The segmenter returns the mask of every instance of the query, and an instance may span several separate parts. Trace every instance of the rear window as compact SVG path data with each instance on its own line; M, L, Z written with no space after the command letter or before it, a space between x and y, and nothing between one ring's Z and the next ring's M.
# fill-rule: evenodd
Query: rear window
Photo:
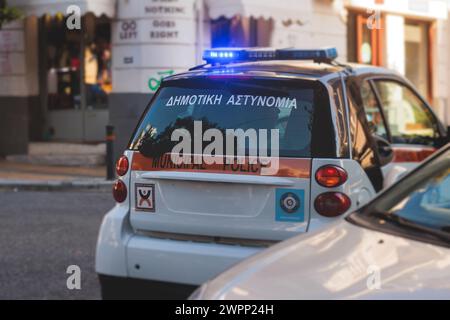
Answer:
M228 129L256 130L265 129L269 132L267 136L269 146L271 142L270 130L277 129L279 137L279 157L293 157L336 156L335 134L332 124L328 93L323 85L316 81L244 79L236 78L210 78L206 79L170 80L159 90L143 117L131 141L129 149L138 150L145 155L157 156L170 151L177 142L171 142L171 135L175 129L187 129L193 138L195 133L194 123L202 122L202 132L212 128L220 130L225 136ZM208 143L203 142L203 148Z

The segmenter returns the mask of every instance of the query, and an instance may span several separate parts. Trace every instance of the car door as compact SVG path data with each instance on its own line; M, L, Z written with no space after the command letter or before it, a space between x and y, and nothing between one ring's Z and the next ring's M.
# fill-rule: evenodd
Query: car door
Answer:
M351 79L347 84L348 88L349 120L352 150L352 159L358 162L369 178L375 191L378 192L383 188L382 162L377 153L375 137L372 127L369 127L369 119L367 119L365 109L370 111L374 103L376 104L376 98L370 86L370 83L366 81L361 82L359 79Z
M399 179L403 174L417 166L420 162L437 150L442 137L440 130L440 125L436 117L420 96L407 84L393 78L376 78L369 81L361 87L365 101L364 105L367 118L376 141L379 146L378 151L382 159L391 157L391 161L384 161L382 168L384 179L383 187L386 187Z

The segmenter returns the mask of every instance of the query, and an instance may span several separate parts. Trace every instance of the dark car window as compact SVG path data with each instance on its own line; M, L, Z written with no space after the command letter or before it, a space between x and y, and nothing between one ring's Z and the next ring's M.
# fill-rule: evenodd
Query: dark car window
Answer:
M397 233L404 234L427 240L442 240L450 245L450 151L447 146L447 150L401 181L389 189L358 213L351 215L348 219L356 218L356 220L367 219L370 225L381 231L395 229Z
M193 126L194 121L202 121L204 131L210 128L218 129L224 133L228 129L257 129L279 129L279 155L283 157L311 157L314 153L314 149L319 149L328 156L336 155L335 138L330 113L329 98L324 86L314 81L280 81L232 78L234 79L223 79L219 78L193 79L178 81L172 80L162 87L141 121L130 144L129 149L140 150L148 143L159 145L159 153L169 152L174 143L170 141L171 134L175 129L182 128L188 130L194 137ZM314 126L320 125L320 137L313 138Z

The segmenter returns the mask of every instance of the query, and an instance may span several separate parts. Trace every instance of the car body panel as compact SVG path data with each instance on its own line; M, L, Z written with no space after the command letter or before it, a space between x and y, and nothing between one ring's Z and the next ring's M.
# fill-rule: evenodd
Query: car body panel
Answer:
M127 267L129 277L140 279L150 279L169 282L195 285L199 285L235 264L245 259L262 250L262 248L237 246L213 243L194 243L187 241L179 241L168 239L162 239L154 238L144 235L133 235L127 245Z
M450 249L420 242L359 227L344 221L339 221L324 230L291 239L251 258L247 261L236 266L209 282L201 292L201 299L375 299L450 299Z
M394 144L392 146L394 153L394 157L393 161L382 168L384 177L384 188L386 188L393 184L397 181L403 176L415 168L419 165L421 161L425 160L428 156L432 155L437 149L433 147L418 145Z
M197 235L264 240L283 240L290 236L307 230L309 218L309 195L311 163L310 159L280 159L281 166L286 165L285 173L280 176L266 176L250 173L235 174L232 170L222 171L223 165L219 165L217 170L213 170L210 166L206 166L202 169L194 169L186 170L154 169L150 171L132 170L131 175L131 188L130 193L131 203L130 218L131 224L135 230L142 230ZM277 208L275 198L278 191L287 189L302 191L303 195L301 206L303 218L293 222L284 222L276 221L275 210ZM143 212L138 209L136 190L135 185L142 185L148 183L154 185L155 199L155 212ZM299 178L290 178L290 171L294 171ZM286 161L293 163L297 166L288 166Z
M97 273L124 277L128 277L126 250L127 252L127 244L133 233L129 220L129 210L130 202L128 197L126 201L122 203L117 203L104 217L102 221L97 241L95 264L95 269ZM127 185L129 191L130 170L126 175L120 179ZM132 160L132 152L126 150L123 154Z
M337 219L321 216L314 208L314 201L320 194L332 191L341 192L349 196L351 202L351 206L346 212L351 212L362 206L372 199L376 194L376 193L367 175L357 161L345 159L317 159L312 160L312 172L315 173L320 168L326 165L335 165L345 169L348 174L348 180L341 186L332 189L320 186L314 178L311 179L311 214L310 212L311 219L309 225L308 231L319 229L324 226ZM341 217L346 215L344 213Z

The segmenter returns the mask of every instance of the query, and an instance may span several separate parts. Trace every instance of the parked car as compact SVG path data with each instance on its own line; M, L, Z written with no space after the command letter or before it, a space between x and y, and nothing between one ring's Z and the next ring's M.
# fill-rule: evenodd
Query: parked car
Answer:
M214 49L205 52L206 64L165 79L144 113L123 156L117 163L118 179L113 189L117 204L104 218L99 235L96 256L96 270L99 275L103 297L139 297L141 292L148 298L185 298L200 284L240 261L275 243L334 222L367 202L379 192L446 142L446 131L426 102L405 78L389 70L369 66L343 65L336 62L337 53L334 48L316 50L230 49ZM214 141L217 148L225 146L227 152L210 152L211 158L202 157ZM173 159L175 149L183 149L182 164ZM222 164L207 162L214 156L227 160ZM271 153L262 152L261 141L265 142ZM258 156L257 162L251 164L249 159L253 154ZM251 144L252 133L259 138L257 143ZM174 136L184 143L182 148L173 140ZM244 132L244 143L236 137Z
M450 299L450 143L413 172L383 192L367 205L357 211L321 230L301 237L296 237L275 246L237 265L201 287L192 295L191 299Z

